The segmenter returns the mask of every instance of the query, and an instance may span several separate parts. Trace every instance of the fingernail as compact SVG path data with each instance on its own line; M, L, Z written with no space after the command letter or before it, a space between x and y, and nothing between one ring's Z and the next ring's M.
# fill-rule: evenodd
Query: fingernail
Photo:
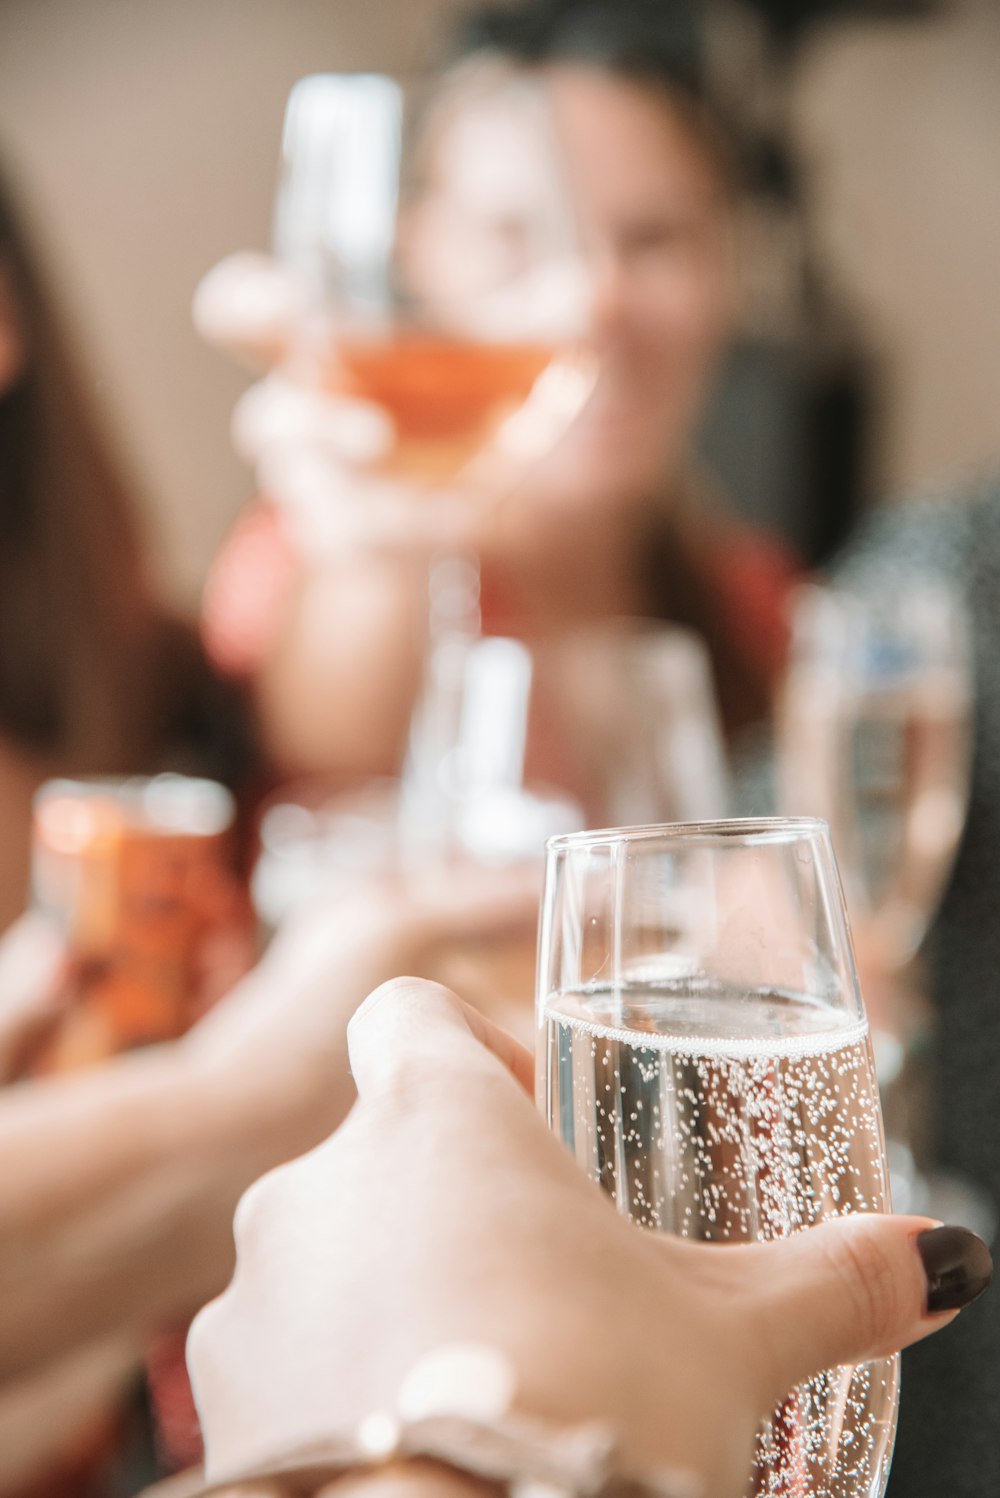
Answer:
M990 1253L985 1243L973 1232L958 1226L944 1225L920 1233L915 1240L923 1265L928 1287L926 1309L929 1315L964 1308L984 1292L991 1282L993 1268Z

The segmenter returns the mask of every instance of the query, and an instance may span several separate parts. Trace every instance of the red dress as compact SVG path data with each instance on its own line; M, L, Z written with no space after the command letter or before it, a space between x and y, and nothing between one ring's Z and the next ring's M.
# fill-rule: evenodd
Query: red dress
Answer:
M730 517L714 513L706 525L697 545L697 586L692 590L692 567L671 561L671 540L665 525L656 520L640 543L636 568L646 576L649 618L686 625L705 637L714 658L721 643L750 676L773 684L781 673L788 645L787 602L790 593L801 579L801 570L793 555L780 541ZM227 536L210 571L203 596L202 635L209 658L221 674L244 680L253 677L280 625L289 592L303 563L279 507L261 499L248 507ZM484 633L518 633L505 602L503 580L484 568L482 595Z

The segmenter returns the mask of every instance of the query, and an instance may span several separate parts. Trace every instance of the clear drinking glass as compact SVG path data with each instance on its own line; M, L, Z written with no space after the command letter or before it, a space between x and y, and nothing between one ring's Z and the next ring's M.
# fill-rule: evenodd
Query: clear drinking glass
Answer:
M427 693L411 725L410 762L405 776L403 823L415 850L461 846L496 857L505 842L518 849L537 837L532 854L540 854L546 837L586 827L725 817L729 809L727 764L706 646L690 631L619 619L570 631L532 645L502 637L457 640L436 654L434 691ZM581 818L559 825L549 796L544 836L526 792L544 786L559 787L580 807Z
M525 404L556 355L585 331L583 284L577 258L576 225L543 89L529 73L497 61L471 62L422 99L388 75L324 74L300 79L290 94L284 125L282 175L276 208L275 249L304 287L303 319L290 355L298 370L337 397L376 404L392 426L384 467L427 489L449 485L495 434L502 421ZM544 402L551 417L561 402Z
M794 608L792 652L778 719L779 803L783 813L822 816L830 825L859 942L887 972L900 972L918 950L945 887L965 819L971 767L971 661L964 603L942 580L909 578L902 584L888 577L876 597L863 598L846 590L812 587L800 591Z
M415 501L461 490L482 504L500 496L556 442L588 395L593 372L579 348L589 312L576 221L554 124L538 77L496 59L479 59L455 69L423 100L386 75L318 75L300 80L290 95L284 127L282 179L276 208L275 250L306 290L302 320L287 361L290 372L339 401L356 429L369 427L373 406L384 428L382 453L370 465L370 502L404 487ZM449 807L438 792L463 746L441 728L455 725L455 682L480 627L478 558L443 554L429 560L426 662L407 756L405 813L421 836Z
M960 1221L991 1237L992 1212L984 1196L960 1177L934 1169L928 1126L934 1023L918 953L947 884L966 817L971 774L973 682L970 640L964 600L942 577L888 573L876 592L814 586L799 590L792 613L792 648L777 715L778 804L783 813L821 816L828 821L843 876L855 940L869 992L875 1048L886 1119L894 1197L901 1208Z
M644 1226L718 1244L777 1239L833 1216L889 1209L885 1148L871 1045L855 971L839 878L826 825L816 819L704 823L587 833L549 841L537 987L538 1099L549 1123L623 1214ZM828 1370L793 1390L759 1433L749 1494L824 1498L879 1498L887 1480L897 1408L898 1359Z

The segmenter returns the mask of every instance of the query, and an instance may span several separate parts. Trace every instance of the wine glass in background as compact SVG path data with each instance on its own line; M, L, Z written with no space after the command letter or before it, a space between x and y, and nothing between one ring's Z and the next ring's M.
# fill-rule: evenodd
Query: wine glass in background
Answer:
M534 655L523 642L500 636L474 637L457 632L441 636L428 662L428 680L413 717L407 763L402 778L399 823L401 855L414 863L425 857L458 853L489 862L539 856L549 835L585 826L584 813L562 754L543 766L541 776L529 761L529 745L540 696Z
M717 823L580 834L551 841L548 851L537 986L538 1099L549 1123L624 1215L647 1227L705 1241L732 1243L780 1238L831 1216L888 1209L888 1178L872 1050L855 974L839 879L827 827L804 819ZM829 1370L792 1391L759 1434L750 1494L810 1493L818 1498L878 1498L886 1484L896 1418L898 1359Z
M383 75L323 75L303 79L294 87L287 107L275 228L275 252L303 291L298 327L280 357L288 377L323 391L353 433L367 482L344 487L348 505L410 504L452 493L462 503L488 505L559 437L590 389L586 370L572 349L586 327L585 280L577 252L577 229L544 91L528 73L499 62L478 60L449 73L447 83L424 101ZM265 816L254 891L270 923L311 883L427 867L444 858L500 862L537 857L551 833L583 824L573 798L526 783L526 733L534 663L522 643L480 636L478 559L455 543L428 557L426 647L401 781L338 796L283 794ZM496 951L471 964L465 991L476 996L483 969L491 968L490 987L529 1013L535 943L513 963L501 963ZM333 510L339 497L329 482L318 501Z
M326 897L334 904L362 884L380 884L390 900L402 881L432 879L444 860L472 870L473 866L539 865L546 838L555 831L581 828L582 812L569 796L540 788L491 786L482 798L474 796L470 780L463 815L452 824L453 841L447 846L413 846L400 804L409 789L404 781L375 780L348 791L334 791L323 781L306 781L279 788L261 810L259 848L252 880L253 902L266 937L299 908ZM537 937L533 927L470 935L458 929L428 954L428 975L450 987L530 1045Z
M852 920L865 948L886 971L900 972L917 952L943 893L965 819L971 767L971 665L967 625L960 599L941 581L912 579L898 585L887 579L875 597L861 598L844 591L812 587L800 591L793 613L792 652L779 715L779 806L783 812L821 816L828 821L843 874Z
M778 804L782 812L822 816L830 823L867 990L871 993L873 1032L887 1121L894 1201L900 1209L925 1211L964 1222L991 1236L991 1210L970 1185L950 1174L917 1168L926 1154L930 1088L925 1065L934 1033L918 953L947 883L966 816L971 770L972 664L963 601L941 579L913 577L900 581L886 577L877 594L862 597L842 589L810 587L800 591L793 612L792 650L777 719Z
M682 629L620 619L569 631L527 647L523 642L494 636L476 640L457 636L434 657L435 689L425 694L411 732L411 767L403 782L413 805L404 807L404 827L413 849L454 846L496 857L505 843L521 846L533 828L542 831L534 851L540 852L545 837L570 827L541 826L536 811L538 787L556 787L578 805L583 827L704 819L726 815L729 805L729 776L707 649L697 635Z
M576 256L576 227L542 90L528 75L500 62L479 61L458 72L444 92L424 106L391 77L364 74L316 75L297 82L287 104L275 225L275 251L306 291L298 333L286 354L295 372L338 396L372 404L389 420L383 469L429 488L449 484L485 448L503 421L526 403L555 355L584 332L583 284ZM456 111L467 120L463 129L453 128Z
M436 690L425 694L410 740L422 740L409 774L344 790L317 779L279 788L261 811L259 852L253 876L253 899L265 931L271 931L297 907L328 891L413 868L430 869L441 859L491 864L538 860L547 838L614 820L650 821L722 814L727 802L727 774L705 647L685 630L593 627L561 638L537 654L513 639L456 637L435 655ZM447 970L452 984L516 1031L529 1034L536 945L496 943L489 952L466 951Z
M730 779L708 650L703 640L690 630L622 620L569 633L551 644L539 661L540 684L551 714L572 740L581 781L588 789L583 799L591 826L620 826L724 818L730 807Z
M375 75L321 75L300 80L287 105L275 234L276 250L306 291L298 331L285 355L289 373L336 396L356 442L369 447L370 502L407 495L474 492L480 504L496 498L555 442L585 399L591 385L582 355L571 353L586 326L586 295L573 212L543 91L532 76L498 61L478 60L451 74L447 87L422 110L393 79ZM445 724L455 724L455 685L480 630L478 561L455 544L429 561L426 663L409 741L403 811L422 835L445 805L435 787L454 770L462 745L440 737Z

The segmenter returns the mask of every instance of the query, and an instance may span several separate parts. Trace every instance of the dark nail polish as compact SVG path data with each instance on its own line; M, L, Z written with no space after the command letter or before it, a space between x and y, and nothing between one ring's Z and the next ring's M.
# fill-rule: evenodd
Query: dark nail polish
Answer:
M985 1291L992 1278L992 1260L987 1246L977 1235L961 1227L947 1225L921 1232L916 1238L916 1245L922 1261L928 1285L927 1315L964 1308Z

